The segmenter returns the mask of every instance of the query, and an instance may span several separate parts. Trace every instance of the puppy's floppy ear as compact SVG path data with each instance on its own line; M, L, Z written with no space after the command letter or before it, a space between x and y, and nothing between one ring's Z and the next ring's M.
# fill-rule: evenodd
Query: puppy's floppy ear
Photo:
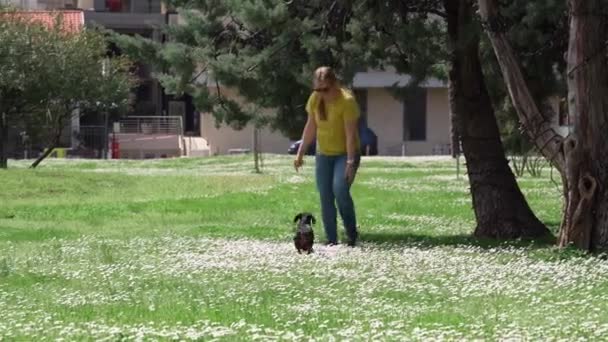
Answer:
M297 214L294 218L294 223L301 219L302 217L302 213Z
M311 214L311 219L313 224L316 224L316 218L312 215Z

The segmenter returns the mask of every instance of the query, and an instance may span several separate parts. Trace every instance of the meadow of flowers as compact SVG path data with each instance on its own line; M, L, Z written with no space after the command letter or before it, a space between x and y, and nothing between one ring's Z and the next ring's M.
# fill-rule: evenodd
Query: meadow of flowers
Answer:
M320 219L312 173L313 159L308 159L303 173L294 173L288 157L266 156L264 174L253 174L248 157L238 157L149 161L50 161L38 170L27 170L24 163L14 162L12 169L1 173L3 187L0 197L0 340L201 340L210 341L459 340L603 340L608 336L608 262L601 256L587 256L571 250L561 251L546 243L524 241L500 243L470 239L474 223L466 179L456 179L454 160L442 158L365 158L353 190L360 219L362 240L358 248L318 246L312 255L297 255L291 241L293 216L300 211L311 211ZM519 181L535 213L554 230L559 223L560 193L546 172L543 178L524 178ZM315 228L320 241L323 236L320 224Z

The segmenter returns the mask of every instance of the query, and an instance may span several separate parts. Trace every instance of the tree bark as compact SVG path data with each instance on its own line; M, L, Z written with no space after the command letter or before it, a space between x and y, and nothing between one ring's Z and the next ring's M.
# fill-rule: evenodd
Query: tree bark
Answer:
M62 121L60 118L58 127L55 135L54 138L49 145L44 153L37 158L31 165L30 168L35 168L45 159L52 153L53 149L59 145L63 128L62 123L63 125L63 119Z
M258 129L254 124L253 131L253 146L252 146L254 161L254 169L256 173L260 173L261 172L259 164L259 159L260 151L259 153L258 133L259 133Z
M462 143L462 148L466 161L477 225L474 235L480 237L501 239L534 238L550 235L549 231L532 212L518 186L514 175L505 156L493 108L483 76L479 56L479 36L473 20L472 0L444 0L448 21L448 32L451 55L449 78L450 105L456 130Z
M574 132L561 142L549 135L536 135L548 125L542 122L542 116L538 110L520 70L518 62L502 30L499 9L496 0L478 0L482 18L487 24L489 36L502 69L512 99L528 133L539 138L534 142L547 141L547 148L540 151L556 165L562 174L564 197L564 208L559 240L559 246L573 245L585 250L604 250L608 248L608 143L604 137L608 128L608 72L605 41L608 25L605 14L608 7L602 0L569 0L570 16L568 63L569 112L574 114ZM538 119L529 123L523 120L530 117Z
M568 65L567 74L570 104L574 117L574 131L566 142L565 151L567 183L565 213L559 240L560 246L574 245L587 250L608 249L608 143L605 138L608 127L608 71L605 40L608 29L608 20L604 14L608 10L608 6L603 0L570 0L570 32L567 59Z
M31 168L35 168L45 159L51 154L54 148L59 144L55 143L54 143L49 146L48 147L45 152L41 155L34 161L30 167Z

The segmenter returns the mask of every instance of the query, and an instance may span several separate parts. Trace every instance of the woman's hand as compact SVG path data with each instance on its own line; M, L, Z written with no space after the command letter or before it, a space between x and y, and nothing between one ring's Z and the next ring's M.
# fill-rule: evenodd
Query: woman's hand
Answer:
M308 149L315 136L316 132L316 124L314 119L312 115L309 115L304 129L302 137L302 141L298 149L296 156L293 163L295 168L296 172L299 172L299 168L304 164L303 157Z
M300 154L297 154L296 158L295 158L293 163L295 168L296 172L299 172L299 168L301 168L304 163L303 158Z
M353 183L355 176L355 172L356 174L354 163L350 162L347 162L345 170L345 177L348 184L350 185Z

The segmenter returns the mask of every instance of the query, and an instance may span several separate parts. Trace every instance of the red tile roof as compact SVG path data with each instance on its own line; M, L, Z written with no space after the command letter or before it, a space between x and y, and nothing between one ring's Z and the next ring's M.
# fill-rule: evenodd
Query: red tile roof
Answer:
M62 27L65 32L70 33L75 33L81 31L84 26L84 13L80 10L64 10L60 11L22 11L6 13L22 19L40 23L50 28L54 26L59 15L62 15Z

